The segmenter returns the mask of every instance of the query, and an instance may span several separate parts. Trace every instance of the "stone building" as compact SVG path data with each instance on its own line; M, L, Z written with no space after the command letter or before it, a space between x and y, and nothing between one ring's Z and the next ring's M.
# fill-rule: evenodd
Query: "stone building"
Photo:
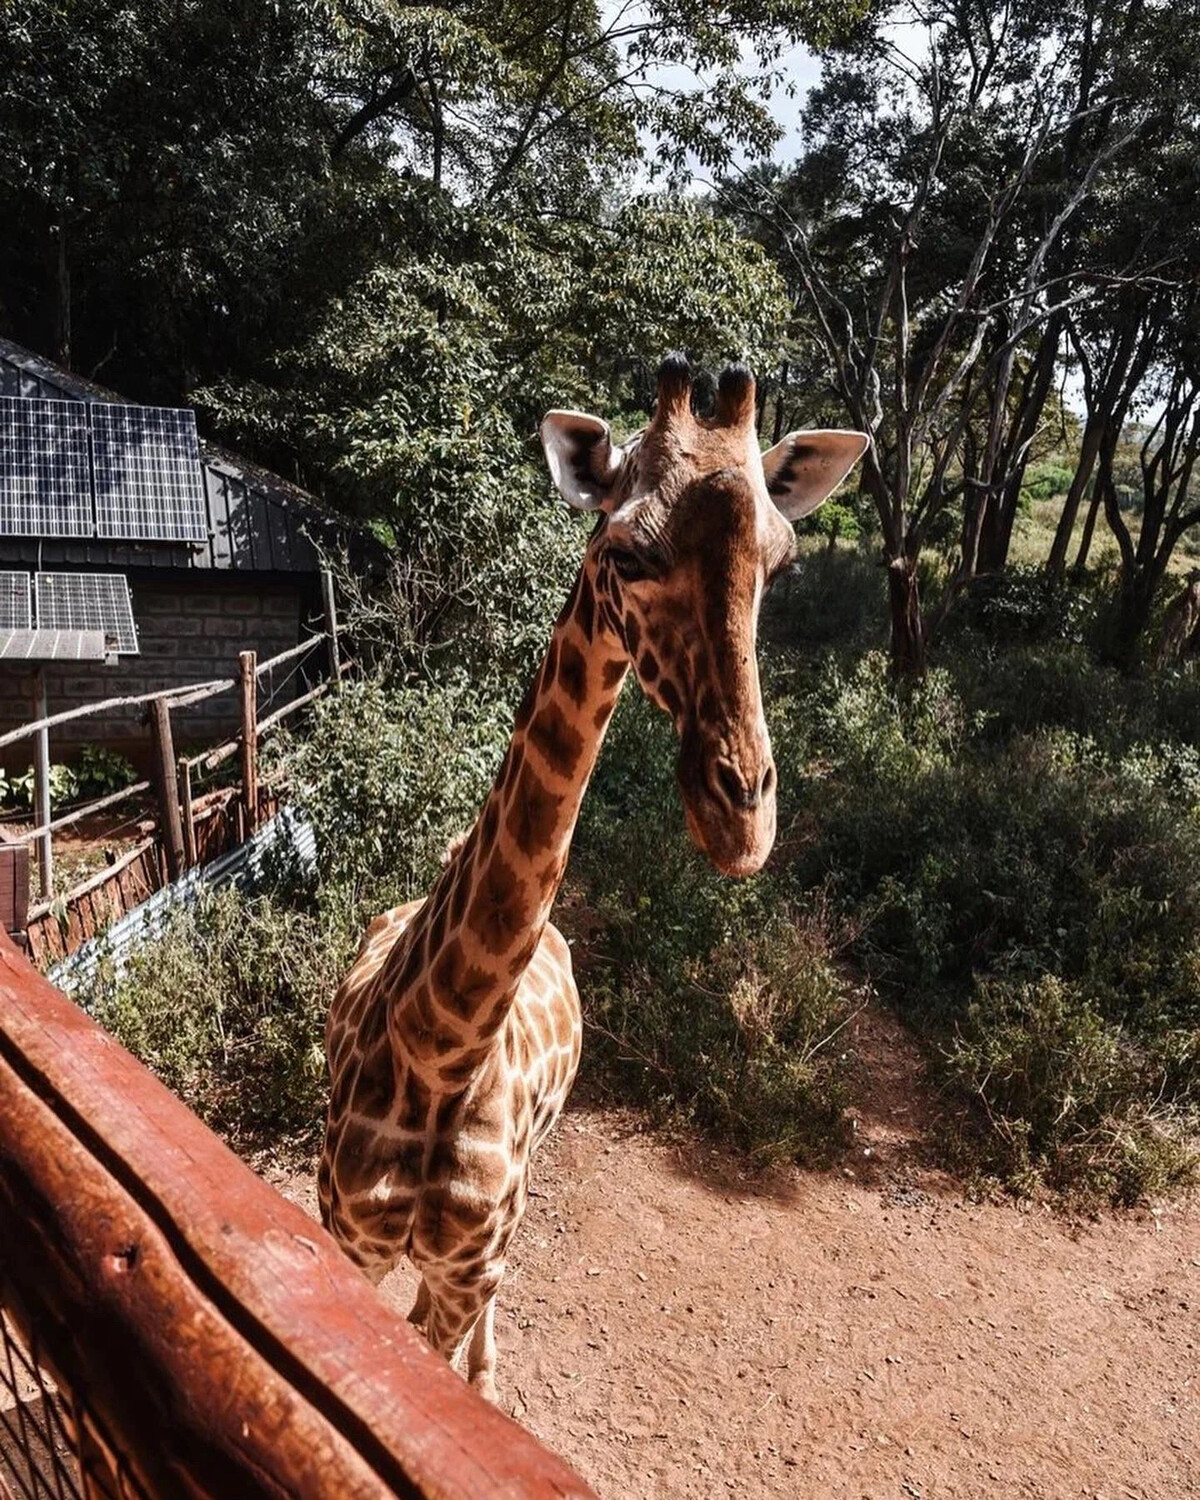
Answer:
M121 574L128 582L139 650L108 663L60 661L44 667L49 713L96 701L237 674L238 652L254 648L262 661L298 643L304 633L322 628L321 553L349 552L352 565L367 569L379 559L371 538L327 512L307 493L240 459L201 441L200 468L208 532L206 541L153 541L53 535L0 535L0 572ZM55 401L113 403L123 399L0 338L0 396ZM104 744L142 761L146 738L141 709L123 709L85 718L52 732L51 758L65 761L83 744ZM237 693L229 693L177 713L176 734L179 749L217 742L235 729L238 721ZM31 671L24 661L0 659L0 733L33 718ZM284 668L277 683L263 682L264 702L275 708L306 687L304 672ZM32 747L22 743L6 752L6 769L29 763ZM314 651L311 671L321 672L325 662Z

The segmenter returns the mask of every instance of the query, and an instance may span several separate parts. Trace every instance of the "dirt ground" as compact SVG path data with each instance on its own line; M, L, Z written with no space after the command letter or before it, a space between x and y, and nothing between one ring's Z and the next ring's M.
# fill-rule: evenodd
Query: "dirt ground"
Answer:
M536 1163L535 1194L518 1238L497 1319L500 1389L505 1407L572 1462L606 1499L793 1496L809 1500L941 1500L945 1497L1086 1497L1090 1500L1175 1500L1200 1495L1200 1212L1195 1204L1077 1224L1045 1211L966 1203L959 1186L924 1165L935 1118L924 1103L919 1063L889 1020L867 1015L858 1025L871 1081L858 1110L854 1153L828 1174L791 1171L764 1178L710 1147L658 1136L631 1114L576 1104ZM387 1280L383 1295L406 1313L415 1281L405 1268ZM280 1184L313 1211L311 1177Z

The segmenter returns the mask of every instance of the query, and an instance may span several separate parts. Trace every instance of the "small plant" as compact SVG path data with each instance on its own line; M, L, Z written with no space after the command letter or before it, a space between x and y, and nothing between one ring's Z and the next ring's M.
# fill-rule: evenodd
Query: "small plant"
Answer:
M36 791L36 779L34 767L30 766L22 774L5 776L2 781L5 805L22 810L33 810ZM55 763L49 767L49 788L52 805L60 806L73 800L78 794L78 780L73 769L67 765Z
M136 781L136 772L131 762L124 756L108 747L97 745L84 745L79 752L74 768L79 796L85 797L101 797L121 790Z
M978 1106L989 1127L973 1139L974 1166L1028 1193L1043 1187L1130 1205L1147 1196L1177 1190L1197 1180L1197 1158L1186 1139L1186 1114L1170 1099L1171 1080L1151 1058L1131 1045L1123 1028L1101 1016L1080 989L1047 974L1034 983L996 979L982 982L944 1054L945 1074Z

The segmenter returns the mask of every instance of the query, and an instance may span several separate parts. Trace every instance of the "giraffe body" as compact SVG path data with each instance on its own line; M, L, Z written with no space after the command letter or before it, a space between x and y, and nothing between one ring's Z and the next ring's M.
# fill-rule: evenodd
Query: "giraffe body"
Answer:
M494 1348L490 1332L491 1305L504 1273L508 1247L525 1209L532 1156L560 1114L577 1072L582 1040L580 1005L568 947L558 930L548 923L491 1050L462 1091L438 1098L424 1087L419 1070L394 1061L387 1039L386 995L378 981L386 958L424 903L416 900L375 920L332 1006L326 1033L331 1065L335 1068L351 1038L376 1038L374 1048L362 1052L355 1093L372 1104L370 1125L364 1130L350 1113L342 1130L331 1129L321 1180L322 1212L347 1251L377 1281L405 1254L423 1275L414 1317L437 1347L453 1358L481 1312L488 1320L487 1335L472 1346L469 1375L484 1393L494 1398ZM387 1101L382 1121L375 1113Z
M422 900L376 918L332 1004L325 1038L332 1089L318 1184L323 1221L351 1256L376 1282L405 1254L423 1276L411 1318L453 1363L470 1337L469 1377L494 1398L494 1304L511 1240L526 1205L531 1158L563 1107L577 1069L581 1042L580 1006L567 944L547 919L565 868L579 807L625 676L631 668L648 696L671 716L680 736L679 779L689 833L719 869L734 876L752 873L766 860L775 834L774 768L761 705L755 650L757 615L765 587L794 554L789 519L808 512L835 487L866 445L859 433L793 434L761 456L754 431L754 384L744 366L723 373L713 419L694 417L686 362L674 357L662 365L655 420L623 449L614 448L605 423L575 412L550 413L541 429L552 475L570 503L602 513L542 664L517 714L513 737L479 818Z

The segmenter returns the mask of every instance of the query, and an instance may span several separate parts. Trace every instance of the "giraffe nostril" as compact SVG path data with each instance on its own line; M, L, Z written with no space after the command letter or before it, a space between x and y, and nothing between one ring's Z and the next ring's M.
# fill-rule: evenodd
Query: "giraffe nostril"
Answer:
M717 760L714 766L716 789L723 800L732 808L742 810L751 810L757 807L771 784L765 775L757 786L747 782L733 764L724 760ZM769 775L774 773L768 768Z
M726 802L733 808L744 806L747 798L747 789L738 773L728 761L718 760L715 764L715 777L718 791Z
M769 762L763 772L760 785L759 796L760 800L770 794L775 784L775 772L773 763Z

